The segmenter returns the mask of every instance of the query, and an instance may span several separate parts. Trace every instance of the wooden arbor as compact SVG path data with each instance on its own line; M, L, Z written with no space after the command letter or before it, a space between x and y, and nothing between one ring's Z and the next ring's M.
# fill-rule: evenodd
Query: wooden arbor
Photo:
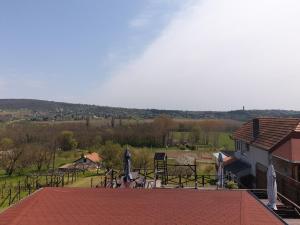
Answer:
M162 152L156 152L154 156L154 165L155 175L154 173L155 179L161 179L162 184L165 185L166 185L168 181L168 177L167 160L167 154Z

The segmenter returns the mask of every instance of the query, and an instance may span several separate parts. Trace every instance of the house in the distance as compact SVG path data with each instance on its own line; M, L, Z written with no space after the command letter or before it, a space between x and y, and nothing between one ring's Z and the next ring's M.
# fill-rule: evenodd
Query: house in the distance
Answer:
M286 192L289 188L289 192L295 185L295 190L300 188L300 119L296 118L256 118L246 123L233 134L233 138L235 142L235 157L247 163L251 166L251 175L255 178L254 183L257 188L266 188L266 172L271 159L276 171L279 184L279 189L282 192ZM297 190L293 195L300 195L300 191ZM300 201L300 196L298 200Z
M99 155L98 153L94 152L93 153L85 154L87 155L82 154L80 158L76 160L72 163L70 163L63 165L60 168L59 166L59 171L63 172L78 171L91 170L98 169L101 167L102 159Z
M101 165L102 158L100 157L98 153L94 152L93 153L85 154L87 155L82 154L82 156L78 159L74 161L76 168L85 169L98 169Z

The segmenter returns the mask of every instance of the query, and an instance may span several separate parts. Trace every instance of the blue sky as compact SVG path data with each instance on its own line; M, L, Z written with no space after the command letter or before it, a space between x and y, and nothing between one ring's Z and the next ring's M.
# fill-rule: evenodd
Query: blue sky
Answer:
M299 92L300 72L299 60L300 56L300 0L138 0L125 1L121 0L0 0L0 98L32 98L101 105L142 108L205 110L225 110L240 109L244 105L248 109L289 109L300 110Z
M112 70L126 62L143 50L144 46L157 36L168 20L168 14L178 9L178 2L147 0L143 1L137 0L124 1L120 0L105 1L93 0L53 0L49 1L31 0L26 1L8 0L0 2L0 84L7 86L0 91L1 98L37 98L77 102L83 101L88 90L96 88L110 76Z

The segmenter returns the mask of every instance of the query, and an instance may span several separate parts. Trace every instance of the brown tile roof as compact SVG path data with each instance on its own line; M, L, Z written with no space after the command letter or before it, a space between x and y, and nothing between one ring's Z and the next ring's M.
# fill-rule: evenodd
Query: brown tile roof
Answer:
M266 150L270 150L283 140L290 134L293 132L300 132L300 119L296 118L258 118L259 122L259 135L255 140L253 137L253 120L250 121L244 124L243 126L233 133L233 139L242 140L249 144L251 144Z
M247 191L213 191L174 189L100 189L63 188L45 188L0 214L0 225L102 225L115 225L119 224L126 225L172 225L176 224L183 225L196 225L200 224L205 225L248 225L252 224L259 225L275 225L283 224L278 218L255 199Z

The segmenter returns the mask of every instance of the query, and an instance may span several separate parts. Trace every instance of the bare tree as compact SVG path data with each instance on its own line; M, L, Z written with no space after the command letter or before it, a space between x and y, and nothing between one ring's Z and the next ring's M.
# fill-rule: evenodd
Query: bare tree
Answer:
M16 146L12 139L8 138L3 138L0 143L1 157L0 166L5 170L6 174L10 176L15 171L17 162L22 154L24 150L23 146Z

